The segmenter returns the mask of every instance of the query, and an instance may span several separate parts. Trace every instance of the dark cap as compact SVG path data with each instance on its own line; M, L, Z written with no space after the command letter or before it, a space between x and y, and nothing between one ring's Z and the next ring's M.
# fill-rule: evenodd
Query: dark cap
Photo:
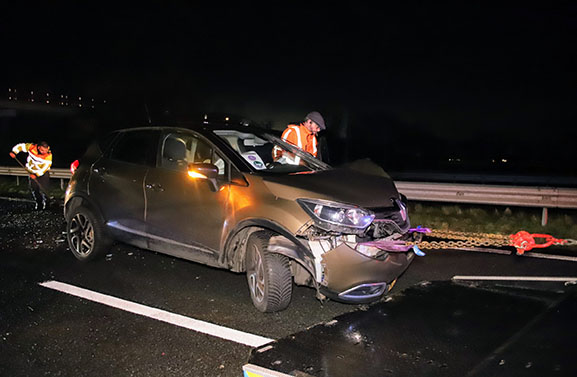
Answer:
M317 124L321 129L321 130L325 130L326 128L324 120L320 113L316 111L315 111L308 113L305 119L309 119Z

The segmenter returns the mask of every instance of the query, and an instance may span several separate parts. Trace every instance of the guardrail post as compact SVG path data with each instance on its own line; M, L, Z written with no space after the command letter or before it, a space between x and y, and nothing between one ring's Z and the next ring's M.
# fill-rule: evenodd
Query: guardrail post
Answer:
M19 186L19 176L16 176L17 186Z
M547 225L548 219L548 209L547 207L543 207L542 212L542 216L541 225L543 226Z

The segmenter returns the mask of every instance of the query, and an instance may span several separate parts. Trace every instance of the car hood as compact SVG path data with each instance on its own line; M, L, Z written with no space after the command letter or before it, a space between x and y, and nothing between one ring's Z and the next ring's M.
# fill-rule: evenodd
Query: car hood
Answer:
M391 178L383 176L372 175L345 168L340 168L323 171L300 173L278 176L263 176L263 182L275 196L286 199L293 200L300 198L314 198L331 200L355 205L366 208L375 207L387 207L392 206L391 198L399 198L399 194Z

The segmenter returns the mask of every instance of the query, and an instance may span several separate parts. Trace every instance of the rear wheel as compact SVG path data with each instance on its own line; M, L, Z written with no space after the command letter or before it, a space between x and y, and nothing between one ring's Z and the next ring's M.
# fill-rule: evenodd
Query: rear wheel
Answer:
M69 246L74 256L81 261L86 261L94 258L102 254L107 247L110 246L110 241L105 232L104 224L88 209L84 207L78 207L72 210L68 217L67 226L67 238Z
M262 312L272 312L284 310L290 304L292 293L292 278L289 260L286 256L267 252L267 248L271 233L264 231L259 231L252 234L249 238L247 243L246 262L246 269L247 277L251 298L256 308Z

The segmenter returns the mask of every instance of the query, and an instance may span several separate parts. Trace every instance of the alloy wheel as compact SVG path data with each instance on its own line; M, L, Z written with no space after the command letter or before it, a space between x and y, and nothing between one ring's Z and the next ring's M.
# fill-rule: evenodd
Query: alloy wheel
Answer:
M69 230L70 243L73 251L81 255L85 256L91 253L94 247L94 230L93 225L85 215L81 213L77 213L71 220Z
M253 249L251 255L251 270L249 274L249 284L251 292L256 301L261 302L263 301L265 294L265 278L264 267L261 253L259 251L256 245L253 245Z

